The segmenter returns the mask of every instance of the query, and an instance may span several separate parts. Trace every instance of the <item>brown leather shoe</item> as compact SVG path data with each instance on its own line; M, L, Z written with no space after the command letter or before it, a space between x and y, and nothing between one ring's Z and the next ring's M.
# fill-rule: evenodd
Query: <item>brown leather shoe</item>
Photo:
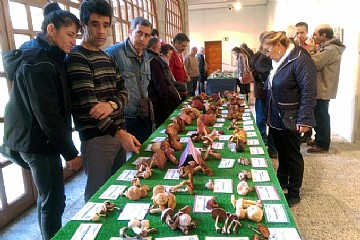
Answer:
M308 151L306 152L311 153L324 153L330 151L327 149L325 149L315 146L306 150Z
M316 145L315 140L311 140L305 143L309 146L315 146Z

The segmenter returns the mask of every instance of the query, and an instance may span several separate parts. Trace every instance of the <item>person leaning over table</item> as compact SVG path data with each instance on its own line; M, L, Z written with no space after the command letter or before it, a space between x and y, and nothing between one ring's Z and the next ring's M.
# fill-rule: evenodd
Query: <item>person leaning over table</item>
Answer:
M173 83L174 80L167 63L160 57L161 42L158 38L153 37L149 41L147 48L148 52L150 56L151 78L148 88L148 94L153 104L154 110L154 114L156 127L159 127L170 115L179 105L181 100L180 96Z
M74 145L72 138L70 99L64 68L64 59L76 42L76 37L80 28L80 22L72 13L62 10L57 3L50 3L44 7L44 19L42 25L42 32L38 34L36 38L24 43L20 48L22 52L22 62L15 74L14 83L4 117L5 126L5 133L7 137L6 144L9 149L20 152L21 157L29 165L37 191L37 210L42 239L46 240L52 238L62 226L62 217L65 207L65 195L63 177L63 168L60 154L65 158L67 167L71 170L77 170L81 168L81 159ZM12 62L4 62L4 69L10 68L15 64Z
M304 49L291 43L283 32L272 31L263 34L260 40L264 53L272 59L272 69L265 85L268 92L268 122L278 153L279 166L277 172L277 176L282 189L287 188L288 192L285 196L290 208L300 202L300 189L302 185L304 168L304 161L300 149L300 136L315 125L314 110L316 102L316 72L315 65L308 52ZM296 124L296 130L286 129L280 116L290 113L290 110L295 110L294 118L297 119Z
M80 17L83 28L83 38L80 45L74 47L66 59L66 67L69 84L71 90L72 110L75 127L79 134L81 142L81 151L83 158L83 164L87 179L84 196L84 200L88 201L93 194L119 169L126 160L126 152L139 152L140 142L132 135L125 130L124 108L128 101L128 92L112 58L100 49L106 42L111 27L112 9L107 0L87 0L82 3L80 7Z
M128 34L128 38L122 42L114 45L106 49L106 53L110 54L115 60L121 74L125 81L125 85L129 92L129 101L125 108L126 130L133 135L142 143L146 141L153 132L153 120L150 112L149 117L141 117L139 114L139 105L141 98L148 98L148 86L151 79L150 60L146 47L151 37L152 25L148 20L142 17L137 17L132 20Z

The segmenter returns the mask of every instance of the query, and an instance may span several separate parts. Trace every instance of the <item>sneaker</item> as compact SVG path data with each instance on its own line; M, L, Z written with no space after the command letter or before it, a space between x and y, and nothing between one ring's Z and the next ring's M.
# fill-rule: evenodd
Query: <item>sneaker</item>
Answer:
M309 146L315 146L316 145L315 140L311 140L305 143Z
M324 153L329 151L329 149L320 148L320 147L315 146L306 150L308 151L306 152L311 153Z
M288 204L289 208L291 208L300 203L300 196L296 197L292 196L287 195L289 194L284 194Z

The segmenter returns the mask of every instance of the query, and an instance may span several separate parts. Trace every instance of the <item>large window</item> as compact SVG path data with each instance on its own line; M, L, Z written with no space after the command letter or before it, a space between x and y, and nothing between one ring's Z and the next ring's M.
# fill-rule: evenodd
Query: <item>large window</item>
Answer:
M113 43L124 41L128 35L128 30L129 30L132 19L139 16L149 20L153 25L154 28L157 28L157 20L155 10L154 1L150 0L112 0L115 21L113 25Z
M165 41L169 43L170 43L175 35L180 32L183 32L183 28L181 14L180 8L178 0L166 0L166 18Z

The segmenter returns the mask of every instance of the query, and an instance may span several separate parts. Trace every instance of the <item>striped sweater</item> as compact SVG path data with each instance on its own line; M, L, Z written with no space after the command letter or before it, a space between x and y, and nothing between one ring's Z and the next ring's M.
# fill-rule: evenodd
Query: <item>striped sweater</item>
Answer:
M67 77L71 91L72 111L75 127L79 134L81 141L88 140L98 136L102 136L108 134L115 137L116 131L120 128L124 128L125 120L123 111L128 99L128 92L122 79L112 58L101 50L97 51L92 51L80 46L76 46L68 56L65 61L66 65ZM92 118L89 113L91 108L99 102L111 101L117 102L118 109L113 111L107 118L100 120Z

